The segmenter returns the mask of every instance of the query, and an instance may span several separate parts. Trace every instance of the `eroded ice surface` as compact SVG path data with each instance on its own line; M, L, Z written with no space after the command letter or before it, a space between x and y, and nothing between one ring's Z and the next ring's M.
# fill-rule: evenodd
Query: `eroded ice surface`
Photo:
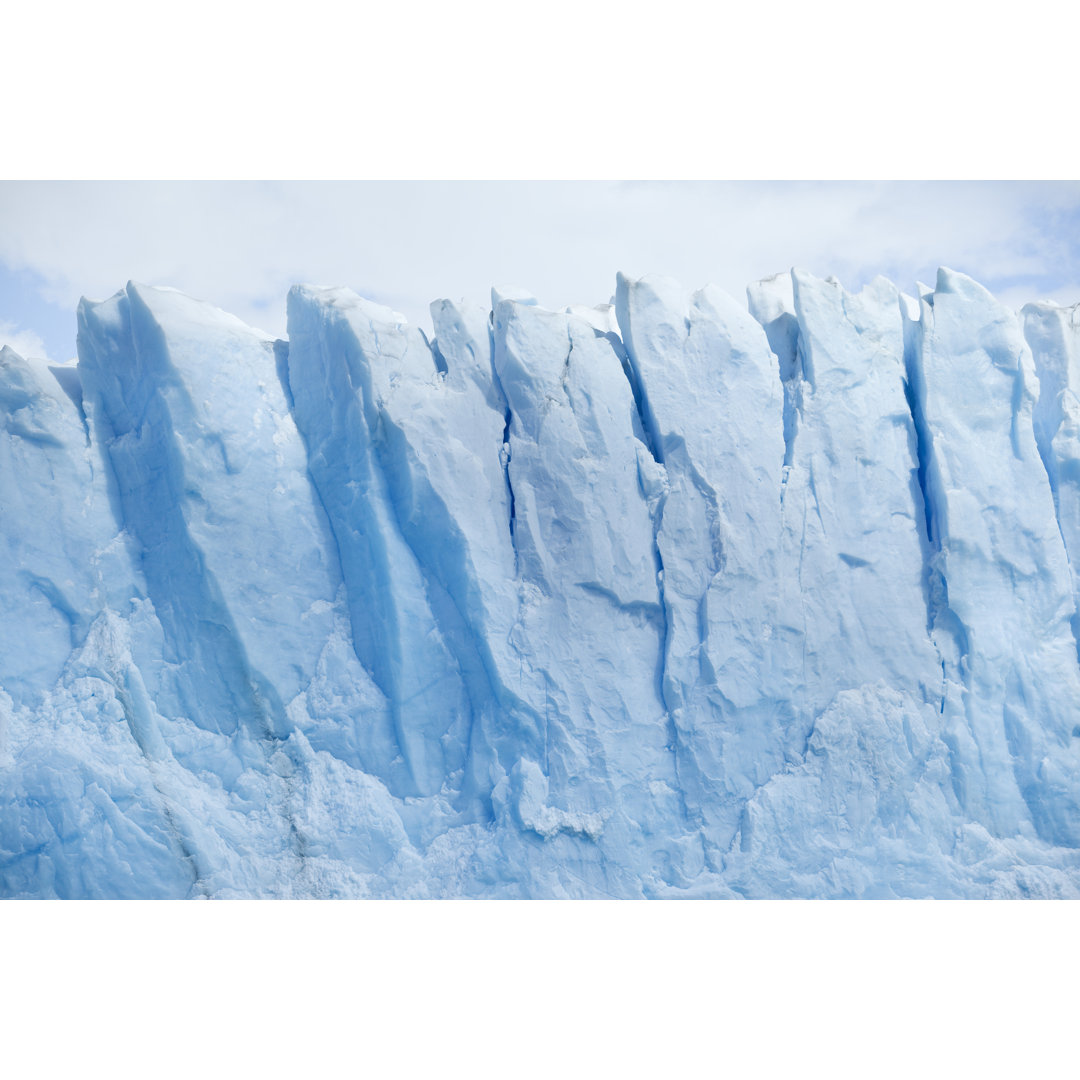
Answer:
M4 349L0 365L0 896L1080 896L1080 578L1080 320L1076 310L1034 303L1017 316L969 278L946 270L914 300L880 277L857 294L798 270L749 287L749 308L711 285L691 295L666 278L618 279L613 304L549 312L521 290L493 289L491 310L440 300L432 305L433 338L348 289L298 285L288 296L288 341L276 341L177 291L131 284L108 300L80 305L78 367L52 368Z

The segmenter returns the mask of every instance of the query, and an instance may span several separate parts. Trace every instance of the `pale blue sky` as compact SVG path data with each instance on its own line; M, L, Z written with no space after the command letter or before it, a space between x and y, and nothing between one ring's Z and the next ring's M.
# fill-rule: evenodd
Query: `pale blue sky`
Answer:
M426 328L428 302L443 296L486 302L492 284L516 284L530 289L547 306L608 301L617 272L670 274L691 290L712 281L743 300L747 282L798 265L820 275L834 274L853 289L881 272L909 291L918 278L932 283L938 264L970 273L1015 307L1032 298L1080 302L1080 184L1072 182L822 183L687 182L371 182L350 183L168 183L0 182L0 340L60 363L75 355L75 306L81 295L103 298L131 279L181 288L273 333L284 334L285 292L296 281L343 284L396 308Z

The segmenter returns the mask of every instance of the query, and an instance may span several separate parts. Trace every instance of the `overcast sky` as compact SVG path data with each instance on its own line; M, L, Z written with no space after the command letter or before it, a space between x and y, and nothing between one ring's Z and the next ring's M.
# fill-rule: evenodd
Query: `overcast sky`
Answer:
M486 302L492 285L519 285L532 291L545 306L606 302L613 292L616 272L669 274L689 289L713 282L743 300L748 282L797 266L857 288L880 272L910 291L918 278L932 283L939 264L969 273L1014 306L1033 299L1080 302L1080 184L1067 182L824 183L500 182L369 182L350 183L166 183L0 182L0 340L61 363L75 354L75 307L81 295L102 299L131 280L174 286L215 304L272 333L285 334L285 294L292 283L345 284L429 327L428 304L441 296Z

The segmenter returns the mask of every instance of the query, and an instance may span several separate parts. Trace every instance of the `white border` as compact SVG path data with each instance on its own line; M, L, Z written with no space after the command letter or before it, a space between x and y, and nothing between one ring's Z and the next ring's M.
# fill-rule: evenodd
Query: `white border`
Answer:
M47 5L7 4L0 15L3 79L0 174L6 177L155 178L532 178L1071 179L1078 173L1073 131L1078 8L1044 0L1017 5L977 5L967 0L913 0L885 7L854 0L727 5L694 0L547 0L541 5L514 5L502 0L396 0L392 3L190 0L182 6L112 0L105 6L62 1Z
M6 933L3 996L5 1070L9 1076L227 1077L330 1076L792 1076L867 1077L1056 1075L1074 1059L1075 1035L1073 982L1080 958L1075 904L1047 902L503 903L256 902L127 904L117 903L9 903L0 910Z

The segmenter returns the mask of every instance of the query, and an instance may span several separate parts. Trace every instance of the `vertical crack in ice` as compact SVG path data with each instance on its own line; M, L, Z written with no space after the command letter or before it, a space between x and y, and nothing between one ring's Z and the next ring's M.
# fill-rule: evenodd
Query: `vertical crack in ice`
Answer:
M644 436L644 443L654 461L661 466L665 465L664 443L641 377L639 365L628 334L622 344L620 357L624 374L628 381L637 414Z
M799 696L805 699L808 676L809 617L803 575L807 543L807 491L813 496L816 515L824 533L825 527L814 483L812 459L801 465L796 462L796 448L804 406L804 396L807 384L802 377L808 362L799 318L793 310L783 310L770 321L754 301L753 293L748 289L750 313L763 329L770 349L777 360L777 368L782 388L782 434L784 447L779 498L781 538L788 536L791 508L787 505L790 485L793 475L798 479L794 491L801 496L801 505L797 506L799 550L795 574L801 625L800 644L801 685L792 700L797 712L806 712L806 701L797 702ZM801 753L805 757L816 719L810 715Z
M947 694L947 668L945 658L936 639L937 625L949 615L947 583L943 571L940 540L935 519L935 509L929 483L929 470L932 457L933 439L925 415L925 386L920 354L921 340L927 329L922 322L909 318L901 296L899 300L903 326L904 393L914 432L914 454L917 465L913 479L913 491L923 568L922 587L926 606L927 634L940 660L942 676L939 707L939 713L944 714Z
M288 366L289 344L287 340L277 339L272 342L272 349L277 377L283 393L290 415L295 415L295 403L291 386Z
M812 360L799 315L798 291L795 287L794 294L796 313L786 313L765 330L771 348L784 348L784 355L778 355L784 395L783 416L784 458L782 472L780 503L783 510L789 480L795 464L796 445L805 405L804 399L808 388L812 397L815 389ZM818 518L824 528L813 480L812 467L807 475ZM782 324L782 333L770 335L769 331L778 324ZM805 545L805 508L804 504L803 541Z
M659 646L656 679L657 696L665 710L669 744L674 758L675 776L679 778L680 740L668 689L667 667L670 644L670 618L665 589L665 570L659 539L667 496L666 490L657 497L655 510L652 516L652 552L654 561L659 605ZM684 818L689 818L683 785L680 781L679 786L680 801ZM639 468L639 485L641 480Z
M665 479L663 488L657 492L657 479L643 476L639 459L638 470L639 487L649 509L652 526L652 554L655 570L659 610L659 642L656 675L656 691L658 699L664 710L669 749L671 753L680 809L684 822L690 821L684 781L681 776L681 757L688 752L681 739L669 690L667 670L671 640L671 614L666 591L665 570L660 541L665 506L668 493L664 460L664 443L641 376L640 364L633 346L632 337L627 331L628 324L620 327L623 336L611 334L623 372L629 384L634 405L644 438L638 440L656 467L663 472ZM620 323L624 313L619 311Z
M1013 378L1013 385L1010 403L1011 408L1010 425L1010 443L1014 458L1018 461L1022 461L1024 456L1020 443L1020 430L1019 425L1022 409L1025 389L1022 363L1018 363Z
M505 484L508 496L508 521L510 542L513 550L515 565L515 577L517 576L519 561L515 532L516 526L516 505L514 491L510 471L512 455L510 437L512 418L512 412L508 404L505 410L500 459Z
M781 362L781 380L784 392L783 411L784 465L789 468L794 464L797 439L804 406L805 383L813 390L813 384L804 374L808 366L806 358L806 349L801 332L796 331L793 355L788 363Z
M905 378L905 395L914 428L917 467L913 479L918 492L916 501L920 546L923 556L923 584L927 613L927 635L940 660L942 677L938 713L944 717L949 698L949 671L953 668L953 677L962 680L967 669L970 646L967 628L950 604L943 539L947 509L940 501L940 481L933 436L926 414L926 393L924 351L933 331L933 303L924 303L921 318L912 320L902 305ZM967 805L966 784L960 759L960 749L955 735L947 729L941 735L948 752L953 793L961 806ZM970 729L972 721L968 714L971 702L962 688L964 714ZM951 657L942 646L945 641L952 641ZM976 740L978 756L982 760L982 745Z
M494 320L494 311L489 314L489 340L490 372L493 384L504 405L504 423L499 458L509 501L508 524L510 541L514 557L514 568L515 580L518 576L520 562L516 534L516 504L510 468L512 455L511 442L511 433L513 414L509 399L504 389L494 362L494 344L491 326ZM470 355L476 358L471 345L468 345Z
M768 319L768 312L759 306L752 291L748 288L749 313L762 327L770 349L776 360L783 393L782 410L784 452L781 471L780 504L783 510L788 482L795 460L795 449L802 404L802 374L803 368L798 319L792 311L783 310L772 319Z

